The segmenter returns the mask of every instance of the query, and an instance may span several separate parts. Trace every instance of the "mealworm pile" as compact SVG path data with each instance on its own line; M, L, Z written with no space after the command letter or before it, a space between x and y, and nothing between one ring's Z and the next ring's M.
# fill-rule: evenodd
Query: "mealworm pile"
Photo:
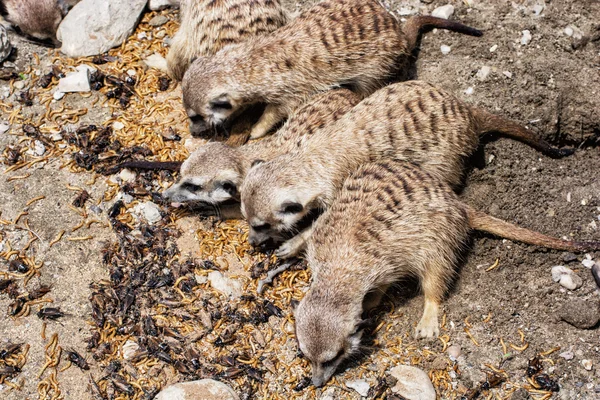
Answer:
M137 173L134 181L115 180L110 167L128 160L179 161L189 156L182 139L189 138L186 118L176 86L163 72L145 67L143 59L154 52L166 57L167 49L160 38L173 36L178 26L176 13L170 11L146 13L135 32L122 46L102 56L73 59L61 57L58 52L49 54L52 62L45 74L35 76L32 66L20 73L31 78L31 87L18 94L19 104L0 101L0 108L19 137L18 144L1 151L8 180L27 179L32 170L54 162L74 173L88 172L91 182L105 178L108 188L93 205L85 189L67 185L75 198L70 209L82 218L77 226L64 228L49 246L62 240L87 241L93 238L78 231L95 223L113 230L115 239L105 245L102 258L109 278L92 283L90 333L86 357L96 372L86 373L87 362L76 352L61 348L57 334L46 338L45 363L37 375L39 399L65 398L60 389L60 373L74 363L81 369L95 398L125 399L150 399L168 384L210 377L227 383L243 398L317 398L317 391L310 383L308 362L297 351L291 302L301 299L310 282L310 272L304 264L280 274L262 296L257 294L257 282L278 263L273 255L254 253L247 242L248 227L244 221L210 221L210 228L196 230L197 250L191 258L183 257L177 246L177 220L195 215L187 209L173 209L163 202L159 194L177 178L169 171ZM501 366L513 353L528 350L527 339L521 330L511 338L498 338L497 345L499 363L482 366L489 379L470 388L453 384L461 374L456 362L445 353L452 340L444 315L439 340L427 346L412 340L412 331L401 328L402 313L389 300L374 318L380 322L369 330L370 349L346 371L336 375L327 387L334 388L339 397L357 396L344 382L363 378L370 383L369 399L395 398L391 389L395 384L386 372L396 364L415 365L427 371L441 399L508 399L516 389L523 387L537 400L552 397L553 380L542 371L553 363L554 350L538 355L519 381L511 381ZM29 226L26 209L12 220L0 219L1 226L27 231L28 241L20 250L6 249L0 253L7 267L0 267L0 293L13 299L8 311L14 318L25 318L33 312L46 319L62 317L59 307L48 308L50 287L28 287L30 278L43 272L43 265L27 252L39 238ZM16 343L0 348L0 384L19 390L19 373L26 362L29 345ZM68 94L59 102L52 95L60 77L83 63L94 68L91 94ZM161 222L150 226L134 216L135 206L149 200L160 205L163 213ZM491 314L480 320L461 323L474 346L482 346L477 336L493 318ZM234 298L214 288L214 279L231 279L241 284ZM106 219L88 214L88 208L108 203ZM91 121L87 112L95 107L105 109L106 119ZM165 15L170 20L160 28L152 27L147 22L156 15ZM71 106L70 97L87 97L87 109ZM29 111L34 101L46 108L41 116ZM11 93L17 93L18 76L10 81ZM40 156L34 151L39 141L47 150ZM132 201L122 201L123 194L131 196ZM27 206L43 198L34 196Z

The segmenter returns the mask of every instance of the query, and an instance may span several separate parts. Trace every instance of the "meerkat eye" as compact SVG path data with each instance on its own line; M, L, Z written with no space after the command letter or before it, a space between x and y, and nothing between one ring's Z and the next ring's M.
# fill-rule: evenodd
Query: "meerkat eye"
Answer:
M230 110L234 107L232 105L229 101L223 100L214 100L216 101L212 101L210 104L213 109L221 109Z
M203 122L204 118L200 115L193 115L195 116L190 116L189 119L194 123L196 123Z
M237 192L237 188L235 184L233 182L229 181L224 181L226 182L222 182L221 185L222 189L224 190L231 195L235 195Z
M252 227L254 230L258 232L267 230L271 228L271 225L267 223L264 223L264 224L253 226Z
M299 213L303 211L303 207L300 203L292 202L286 202L282 204L282 213L291 214L295 214Z
M182 190L183 189L192 192L197 192L203 189L201 185L194 184L190 182L186 182L181 185Z
M336 356L328 361L322 363L323 367L326 368L333 366L335 363L337 361L343 356L345 352L343 348L336 354Z

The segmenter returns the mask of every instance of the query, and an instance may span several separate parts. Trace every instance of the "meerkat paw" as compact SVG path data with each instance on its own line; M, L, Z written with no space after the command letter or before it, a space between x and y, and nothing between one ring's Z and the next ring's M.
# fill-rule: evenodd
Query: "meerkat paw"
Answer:
M257 139L262 137L265 136L268 131L268 129L263 129L265 128L258 126L256 126L252 128L250 135L250 139Z
M285 242L275 251L275 255L279 258L285 259L297 256L304 248L304 240L299 237L295 237Z
M417 326L415 330L415 339L424 338L434 338L439 336L439 328L437 318L427 318L423 317Z

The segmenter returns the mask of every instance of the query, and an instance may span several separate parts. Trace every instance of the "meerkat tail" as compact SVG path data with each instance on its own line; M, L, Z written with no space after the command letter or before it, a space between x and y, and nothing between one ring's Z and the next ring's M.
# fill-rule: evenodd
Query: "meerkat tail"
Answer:
M117 165L112 168L117 171L125 168L136 169L159 170L165 170L178 171L183 163L180 161L168 161L164 162L152 161L146 161L142 160L140 161L134 161L124 162Z
M564 240L545 235L538 232L523 228L516 225L491 216L467 206L467 210L470 228L476 230L486 232L502 238L534 245L553 249L578 252L583 251L591 251L600 249L600 241L587 241L585 242Z
M522 125L516 122L500 116L495 115L484 110L476 108L472 108L473 115L475 116L479 133L496 132L513 139L524 143L552 158L561 158L573 154L575 150L570 148L561 149L554 147L531 131L527 129Z
M482 36L483 34L480 30L470 27L458 22L430 16L416 16L408 19L402 29L406 36L408 44L408 49L412 52L418 44L420 36L436 28L448 30L455 32L478 37Z

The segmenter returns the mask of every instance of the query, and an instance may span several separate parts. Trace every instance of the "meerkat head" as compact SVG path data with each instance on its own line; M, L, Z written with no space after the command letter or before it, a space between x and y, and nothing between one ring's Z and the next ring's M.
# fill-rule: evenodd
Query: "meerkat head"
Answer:
M241 160L241 156L238 150L220 142L210 142L194 151L183 163L181 167L181 179L164 192L162 196L173 202L198 202L214 204L219 204L230 200L239 201L239 190L245 174Z
M301 223L318 209L317 192L312 185L302 185L306 180L301 176L305 169L294 167L294 160L289 160L284 156L268 162L258 160L254 161L241 187L241 211L250 226L248 241L253 246L265 246L269 244L277 244L288 239L299 231Z
M363 322L361 318L361 307L356 305L356 301L349 298L331 298L331 291L324 287L315 287L314 282L313 285L294 311L296 326L296 333L299 349L310 362L312 371L312 383L318 387L324 385L336 371L341 363L359 351L362 334Z
M192 135L197 136L208 132L227 127L235 116L244 109L245 103L241 95L231 83L229 77L231 73L229 63L221 58L221 52L212 57L199 57L193 61L184 75L182 82L183 103L190 122L190 131Z

